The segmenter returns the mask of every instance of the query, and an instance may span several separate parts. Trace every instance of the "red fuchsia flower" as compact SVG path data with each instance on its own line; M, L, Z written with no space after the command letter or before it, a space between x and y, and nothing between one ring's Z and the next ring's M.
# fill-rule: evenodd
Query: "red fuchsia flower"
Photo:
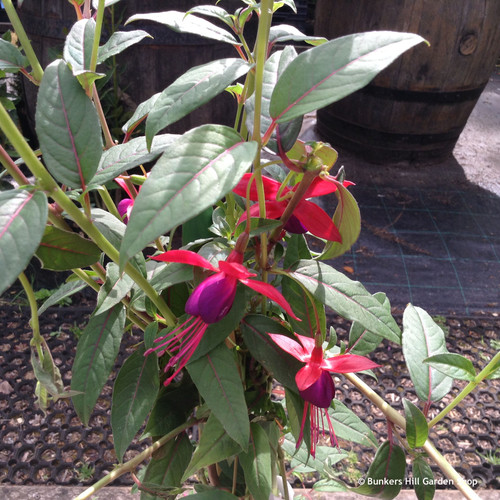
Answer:
M316 204L307 199L331 193L336 192L338 181L329 176L329 180L325 180L318 176L314 180L297 206L292 215L283 228L292 233L304 233L308 231L314 235L327 240L341 242L342 239L338 229L328 214ZM278 200L277 198L281 183L263 175L262 179L264 187L266 212L266 216L271 219L280 219L287 206L290 198L296 188L289 189L285 187L280 194L282 199ZM251 182L251 174L247 173L232 191L243 197L247 196L248 183ZM258 201L258 195L256 185L252 182L249 194L250 201ZM257 203L250 207L250 217L259 217L259 207ZM244 221L247 216L245 212L239 222ZM345 186L351 185L350 181L344 181Z
M210 270L214 273L198 285L190 296L185 306L185 311L189 315L188 319L174 330L162 337L155 340L159 345L146 351L145 356L156 350L160 355L169 350L172 355L165 368L165 372L174 367L174 373L164 382L167 386L187 363L199 344L208 326L221 320L228 314L233 304L236 292L237 284L241 283L272 300L282 307L290 316L297 319L290 306L282 294L269 284L261 281L250 279L256 276L243 265L243 253L233 250L226 260L218 262L218 267L213 266L210 262L197 253L185 250L172 250L152 258L159 261L183 263Z
M306 363L297 373L295 378L299 392L305 403L300 432L297 444L297 449L302 442L308 410L310 410L311 440L311 456L315 456L316 446L321 434L325 435L325 419L327 423L331 445L338 445L329 414L328 410L335 395L335 385L332 377L329 372L338 373L347 373L363 371L380 366L362 356L350 354L338 355L325 359L322 347L317 346L313 338L295 334L300 343L283 335L269 333L273 341L284 350L299 360Z

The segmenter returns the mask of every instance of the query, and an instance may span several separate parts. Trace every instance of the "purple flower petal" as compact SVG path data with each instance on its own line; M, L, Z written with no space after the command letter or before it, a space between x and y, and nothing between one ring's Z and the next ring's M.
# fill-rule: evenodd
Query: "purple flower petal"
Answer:
M335 385L331 376L327 371L323 371L318 380L305 390L299 392L300 396L306 401L319 408L328 408L335 395Z
M197 286L187 301L185 308L186 313L195 316L201 317L205 323L210 324L218 322L227 315L232 306L236 292L237 280L222 273L218 273L209 277Z

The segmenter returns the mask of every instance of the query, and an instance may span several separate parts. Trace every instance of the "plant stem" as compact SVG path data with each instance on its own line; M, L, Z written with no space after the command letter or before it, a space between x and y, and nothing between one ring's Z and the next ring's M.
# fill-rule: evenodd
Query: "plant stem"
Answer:
M109 212L117 218L117 219L122 220L122 218L119 213L114 202L111 197L109 191L104 185L99 188L98 192L106 207Z
M500 359L500 352L498 352L483 369L479 374L477 374L474 380L469 382L459 394L453 399L449 405L445 408L435 417L429 422L429 428L433 427L435 424L441 420L454 408L470 393L490 374L495 365L499 363Z
M3 0L4 7L11 23L32 69L32 74L36 82L38 83L42 80L43 74L43 70L34 51L32 46L21 22L11 0Z
M11 176L20 186L29 185L30 183L28 179L24 175L21 171L16 163L12 159L5 149L0 144L0 162Z
M189 428L198 422L194 419L190 419L161 438L132 459L118 467L80 494L73 500L83 500L91 497L97 491L109 484L119 477L126 473L134 471L142 462L152 456L152 454L163 446L169 441Z
M32 341L36 347L38 354L39 358L43 360L43 354L42 345L44 341L43 337L41 336L39 324L38 312L38 308L36 299L35 294L31 285L23 271L18 278L22 285L27 297L31 312L31 318L30 325L33 333L33 337Z
M466 499L473 500L480 500L480 498L470 487L466 482L433 445L431 441L427 440L423 447L427 454L439 467L446 477L452 481L456 488L460 490ZM373 403L379 408L390 421L406 430L406 420L400 413L395 410L364 382L351 372L343 375L355 386Z

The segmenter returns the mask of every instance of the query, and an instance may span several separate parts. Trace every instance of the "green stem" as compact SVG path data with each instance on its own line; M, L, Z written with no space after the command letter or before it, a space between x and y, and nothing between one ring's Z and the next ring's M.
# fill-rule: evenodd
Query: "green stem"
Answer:
M112 482L119 477L126 473L134 471L142 462L151 457L153 453L159 449L172 439L197 423L196 419L190 419L167 434L155 442L139 454L129 461L123 464L115 469L89 488L76 497L74 500L82 500L90 498L99 490Z
M470 393L489 375L490 375L493 369L500 361L500 352L498 352L479 374L477 374L473 381L470 381L458 395L453 400L449 405L445 408L435 417L429 422L429 428L433 427L435 424L441 420L466 397Z
M0 103L0 123L5 134L13 146L24 160L27 166L36 178L38 187L46 192L59 206L94 242L113 262L119 264L119 252L102 234L96 227L68 197L61 189L37 157L15 125L5 108ZM176 318L166 303L137 269L129 261L123 269L143 290L156 306L169 326L174 326Z
M465 498L472 500L480 500L480 498L470 487L466 482L441 454L429 440L422 446L428 455L441 470L446 477L451 480L457 489L461 491ZM353 374L349 373L343 375L356 387L373 403L380 409L389 420L403 429L406 429L406 420L400 413L395 410L364 382Z
M16 163L12 159L5 149L0 144L0 162L15 181L21 186L25 186L30 184L29 180L23 174Z
M98 191L100 196L104 203L108 211L117 218L117 219L122 220L122 218L119 213L114 202L111 197L108 190L105 186L101 186L101 187Z
M98 52L101 35L104 16L105 0L99 0L97 12L96 17L96 24L92 49L90 64L90 71L96 73Z
M32 69L32 75L38 84L42 79L43 75L43 70L34 51L32 46L21 22L11 0L4 0L3 4L10 21L22 47Z
M31 314L31 318L30 325L32 329L33 335L32 341L36 347L38 355L41 360L43 359L43 352L42 345L44 341L43 337L41 336L39 322L38 311L38 307L36 297L31 284L23 272L17 277L21 283L26 294L27 298L30 308Z

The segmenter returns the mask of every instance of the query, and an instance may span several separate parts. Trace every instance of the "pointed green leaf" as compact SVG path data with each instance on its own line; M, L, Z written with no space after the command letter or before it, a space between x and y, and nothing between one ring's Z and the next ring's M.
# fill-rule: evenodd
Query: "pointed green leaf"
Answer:
M130 133L145 119L159 97L161 92L158 92L145 101L139 104L137 108L132 116L122 127L122 131L125 133Z
M89 266L95 263L99 260L101 253L100 249L91 241L75 233L59 229L54 226L48 226L45 230L42 240L36 254L43 264L42 268L60 271Z
M335 39L301 53L287 68L278 81L272 95L270 106L270 113L275 122L287 121L314 111L339 100L365 86L381 71L405 51L424 40L418 35L385 31L375 31L366 33L350 35Z
M193 13L200 14L218 19L226 24L231 27L233 26L232 15L227 12L226 10L221 7L214 5L202 5L191 8L188 12L189 14Z
M295 445L299 440L302 428L303 434L303 445L306 450L307 448L307 454L310 455L311 441L310 422L309 415L306 415L306 419L303 426L302 425L305 407L305 402L297 392L292 391L285 387L285 400L288 419L288 424L290 427L291 433L295 441Z
M299 42L305 42L311 45L320 45L328 41L326 38L322 37L309 36L304 34L295 27L290 25L282 24L270 27L269 42L271 44L281 43L290 41Z
M245 400L242 383L235 362L233 353L223 344L218 346L203 357L187 365L187 369L193 381L197 387L201 395L215 416L220 422L229 436L243 449L247 450L250 431L247 406Z
M96 25L95 21L92 19L83 19L76 22L72 27L66 39L63 54L65 60L72 68L73 74L77 75L85 71L90 70L93 43Z
M432 470L423 457L417 456L412 463L412 467L414 486L414 490L418 500L432 500L434 497L436 486L436 482Z
M319 258L323 260L335 258L347 252L357 240L359 236L361 228L361 218L359 208L355 199L349 191L343 185L339 184L335 192L338 202L333 218L333 221L338 229L342 237L342 242L327 242L322 254Z
M87 425L93 408L113 368L119 349L125 325L125 312L123 306L119 304L106 312L92 317L79 340L72 369L71 390L82 392L71 399L78 415L82 422Z
M413 384L414 384L417 395L422 401L438 401L450 391L453 384L453 379L443 374L427 364L423 360L436 354L448 353L446 346L446 340L443 330L437 325L429 314L421 308L415 307L410 304L404 311L403 320L403 331L402 342L403 352Z
M148 151L145 137L139 137L131 140L126 143L117 145L107 150L103 153L96 173L89 188L102 185L112 180L120 174L137 166L153 161L160 156L167 147L172 144L180 136L173 134L163 134L155 137L151 146L151 150Z
M267 369L276 380L294 392L298 392L297 386L295 380L295 375L299 369L304 365L299 361L279 347L271 338L267 333L273 333L290 336L290 332L278 322L266 316L253 314L248 314L241 323L241 329L245 343L253 357L254 357Z
M78 280L65 283L58 288L55 292L50 295L47 300L45 300L38 310L38 314L39 316L44 312L50 307L58 304L62 300L75 294L79 292L88 286L85 282Z
M328 411L333 425L334 430L337 436L345 440L355 442L363 445L372 447L378 443L373 433L367 425L354 413L342 403L339 401L334 399Z
M95 312L100 314L104 312L119 303L128 293L131 289L134 283L133 279L124 273L120 274L117 263L109 262L106 267L106 279L98 294L97 303Z
M87 96L85 92L64 61L56 60L47 67L39 89L36 113L36 129L44 161L51 174L60 182L72 188L84 188L94 175L97 169L102 152L101 130L97 113L94 106Z
M445 375L454 379L473 381L476 376L476 372L473 363L467 358L461 355L454 353L443 353L441 354L436 354L423 360L424 363L427 363L434 368Z
M183 33L188 33L198 35L210 39L215 40L233 45L240 45L232 35L227 30L220 28L206 20L193 15L186 15L185 12L171 11L140 14L136 14L129 18L125 24L139 20L154 21L165 25L176 32Z
M226 87L249 71L251 65L240 59L229 58L214 61L192 68L176 80L160 94L149 113L146 123L146 136L149 147L154 136L161 130L177 121L209 101L224 91Z
M282 292L294 312L301 320L300 322L290 317L290 322L294 331L299 334L307 336L312 336L316 331L320 331L324 335L326 331L326 316L324 306L317 299L312 298L313 303L312 305L310 297L298 283L293 280L285 277L282 282Z
M147 423L142 439L149 437L153 438L167 434L185 422L188 416L192 411L195 406L199 404L199 394L189 377L184 377L178 386L172 384L167 387L162 387L159 394Z
M105 62L108 58L121 53L127 48L139 42L147 37L151 37L146 31L140 30L134 30L125 32L120 31L113 33L107 42L103 46L99 47L97 61L98 64Z
M193 451L193 447L186 433L183 433L174 440L170 441L160 448L153 456L146 469L145 474L141 482L148 491L166 492L170 489L181 487L183 474L191 459ZM141 494L141 500L149 500L162 498L143 491Z
M271 458L271 447L266 433L262 427L256 423L252 423L250 430L250 442L248 451L239 455L240 462L244 472L245 482L252 496L256 500L268 500L271 493L273 477L273 470Z
M229 436L222 425L212 413L204 426L200 441L196 450L192 457L191 461L185 472L182 480L184 481L203 467L219 462L235 455L241 452L241 447L233 440Z
M301 260L290 269L288 275L300 283L307 290L322 303L329 307L339 314L347 319L357 321L369 331L400 344L400 330L390 312L357 281L353 281L327 264L310 260Z
M48 217L48 208L46 195L42 192L31 193L27 191L14 190L10 191L0 192L0 270L0 294L10 287L20 273L25 269L40 243Z
M118 460L121 462L125 452L144 422L147 416L152 408L157 396L159 387L159 377L158 358L154 356L144 356L145 349L142 344L123 364L117 376L113 390L111 413L111 425L113 433L113 440Z
M374 351L382 341L382 337L371 332L358 322L354 321L351 326L349 334L349 352L352 354L365 355ZM386 309L390 315L391 307L389 300L385 294L386 293L378 292L373 295ZM401 344L400 340L397 344Z
M237 184L245 172L251 165L257 150L257 143L244 141L233 129L220 125L203 125L184 134L176 143L176 148L165 151L154 167L136 198L121 248L121 261L123 265L134 255L156 238L190 219L218 201Z
M28 60L17 47L13 44L5 40L0 38L0 71L15 73L29 64Z
M379 448L364 480L364 485L349 490L355 493L379 498L387 500L391 500L398 495L403 485L406 465L405 453L402 448L386 440Z
M403 399L403 403L405 412L406 426L406 435L408 444L412 448L422 447L428 438L428 430L429 432L427 421L425 417L418 407L417 407L407 399Z

